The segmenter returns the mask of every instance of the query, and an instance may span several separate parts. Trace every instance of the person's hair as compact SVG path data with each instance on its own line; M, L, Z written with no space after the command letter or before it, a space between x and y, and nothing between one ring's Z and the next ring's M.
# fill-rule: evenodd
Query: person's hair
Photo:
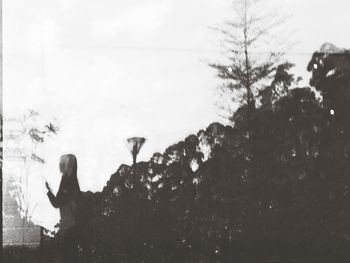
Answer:
M67 155L62 155L60 159L60 165L62 165L63 180L66 180L68 187L74 192L79 192L80 190L79 184L77 176L77 160L75 155L71 154L65 154Z

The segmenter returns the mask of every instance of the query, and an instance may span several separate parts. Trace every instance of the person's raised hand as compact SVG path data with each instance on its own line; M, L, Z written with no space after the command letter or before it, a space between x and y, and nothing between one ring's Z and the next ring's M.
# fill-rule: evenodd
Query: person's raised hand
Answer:
M46 180L45 185L47 189L47 190L51 192L51 188L47 181Z

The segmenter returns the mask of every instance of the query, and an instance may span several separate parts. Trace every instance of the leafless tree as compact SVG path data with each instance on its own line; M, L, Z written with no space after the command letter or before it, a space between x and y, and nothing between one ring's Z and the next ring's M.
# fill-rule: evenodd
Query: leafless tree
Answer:
M223 100L220 100L219 107L229 112L231 118L237 106L247 105L247 116L249 120L252 109L255 107L259 92L259 90L270 77L285 50L288 36L286 28L281 32L282 26L287 20L287 15L277 15L271 11L266 1L258 0L233 0L233 19L225 22L223 26L213 28L220 32L224 37L222 44L224 47L227 62L210 63L209 65L217 70L219 79L225 80L220 88ZM225 105L225 99L228 100L228 105Z

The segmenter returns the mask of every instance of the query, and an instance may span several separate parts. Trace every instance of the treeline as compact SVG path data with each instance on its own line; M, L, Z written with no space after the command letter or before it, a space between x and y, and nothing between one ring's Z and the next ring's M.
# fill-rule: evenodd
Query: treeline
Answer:
M85 218L86 238L89 243L91 259L97 262L274 262L345 262L350 256L350 53L345 51L341 53L314 53L307 69L313 74L310 83L312 87L291 88L293 77L289 72L291 64L280 65L271 84L261 92L261 105L252 110L248 119L246 106L240 107L233 116L234 127L215 123L182 141L167 148L164 153L155 153L148 162L140 162L133 166L121 165L118 170L110 179L101 193L90 194L90 207ZM319 91L322 98L316 98L314 89Z

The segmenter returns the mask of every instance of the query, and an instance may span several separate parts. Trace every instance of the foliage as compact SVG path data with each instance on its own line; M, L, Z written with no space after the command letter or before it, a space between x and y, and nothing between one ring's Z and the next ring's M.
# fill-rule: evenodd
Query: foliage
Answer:
M19 124L16 129L7 131L9 137L4 146L8 157L8 163L15 162L18 158L21 163L15 163L11 166L7 164L7 170L4 176L15 173L16 178L9 178L10 183L9 190L15 197L22 216L24 220L29 222L37 204L33 204L31 200L31 194L28 187L30 169L34 163L44 164L45 160L41 154L38 148L41 145L49 138L57 134L58 130L57 126L51 122L47 124L40 123L40 114L33 110L27 110L29 111L20 117L11 121ZM14 166L18 169L16 171L8 170ZM10 158L15 156L15 160ZM20 171L19 167L23 168Z
M155 153L148 162L141 162L131 166L123 165L113 174L102 192L91 195L95 209L90 216L94 218L94 225L86 230L91 234L91 257L97 262L241 262L344 262L349 258L350 232L350 213L348 207L350 196L350 131L347 118L330 114L326 89L333 89L346 94L350 73L345 52L343 60L338 60L337 71L342 73L333 78L320 78L316 86L323 94L323 102L317 99L311 87L288 89L295 78L288 73L289 64L279 68L270 87L279 86L286 89L269 100L262 100L262 105L252 112L250 132L247 132L246 106L242 106L235 115L235 127L214 123L202 130L169 147L162 153ZM333 101L332 108L347 110L346 100ZM314 70L313 77L322 75ZM327 65L326 57L322 64Z
M233 20L226 22L222 27L214 28L224 36L223 44L227 54L228 62L226 63L220 62L208 64L217 70L218 77L224 81L221 87L222 96L231 98L229 105L223 105L222 101L218 104L224 109L229 111L229 119L233 115L235 104L240 106L247 105L247 113L249 117L252 111L255 107L256 102L259 97L259 92L264 88L264 84L270 79L272 74L277 70L278 74L281 70L280 65L278 68L278 62L282 56L284 44L278 43L278 39L282 40L283 32L276 32L286 20L279 15L271 12L265 13L267 4L259 0L233 0ZM277 44L273 48L271 43ZM269 43L268 47L265 43ZM264 51L269 48L269 51Z

